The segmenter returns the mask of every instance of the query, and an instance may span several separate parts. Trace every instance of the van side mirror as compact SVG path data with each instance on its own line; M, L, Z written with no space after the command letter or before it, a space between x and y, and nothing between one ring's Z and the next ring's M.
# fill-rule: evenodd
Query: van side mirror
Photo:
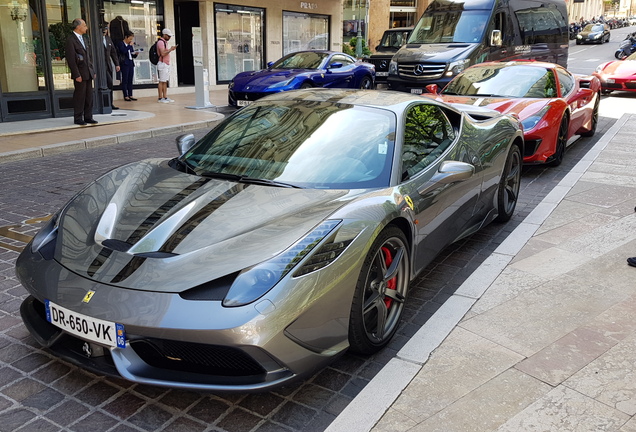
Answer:
M502 45L502 35L501 30L493 30L491 34L490 41L490 46L497 47L501 47Z

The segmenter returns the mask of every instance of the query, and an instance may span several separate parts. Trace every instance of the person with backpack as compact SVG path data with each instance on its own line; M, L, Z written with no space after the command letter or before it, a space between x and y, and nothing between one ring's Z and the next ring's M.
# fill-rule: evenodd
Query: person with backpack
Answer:
M167 91L170 74L170 53L176 49L178 45L168 48L168 42L173 36L172 30L165 28L162 31L162 36L157 42L157 52L159 56L159 60L157 64L158 84L158 103L171 103L175 101L167 97Z

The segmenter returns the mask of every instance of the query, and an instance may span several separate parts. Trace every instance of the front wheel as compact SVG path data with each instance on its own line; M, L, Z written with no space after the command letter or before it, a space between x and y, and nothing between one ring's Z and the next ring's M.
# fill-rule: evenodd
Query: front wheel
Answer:
M388 344L398 328L404 308L405 301L410 280L410 265L409 250L404 233L395 226L389 224L378 236L373 243L364 261L361 272L356 285L352 303L349 327L349 341L351 350L358 353L368 355L376 352Z
M520 148L516 145L512 145L506 160L504 168L501 177L497 194L497 205L498 215L496 219L497 222L506 222L510 220L512 216L518 200L522 167L522 158Z
M599 112L600 99L600 95L597 95L592 115L591 122L592 122L591 129L587 132L580 134L584 137L590 137L594 135L596 131L598 122Z
M560 165L562 163L566 149L569 123L568 117L564 115L558 131L558 135L557 135L555 152L550 159L549 166L555 167Z
M364 76L360 84L360 89L372 89L373 87L373 83L370 77L366 76Z
M303 83L300 87L300 89L309 89L313 88L313 85L307 82Z
M620 49L615 52L615 58L619 60L622 60L626 58L625 52L621 49Z

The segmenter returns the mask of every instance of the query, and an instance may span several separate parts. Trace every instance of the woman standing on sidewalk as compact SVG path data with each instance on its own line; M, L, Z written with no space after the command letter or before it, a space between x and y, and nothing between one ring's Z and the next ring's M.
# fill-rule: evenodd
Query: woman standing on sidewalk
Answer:
M118 43L118 49L120 56L120 67L122 76L121 83L124 99L126 101L135 101L138 100L132 97L133 83L134 69L135 65L133 59L137 57L139 51L135 51L132 44L134 37L134 33L128 30L124 35L124 40Z

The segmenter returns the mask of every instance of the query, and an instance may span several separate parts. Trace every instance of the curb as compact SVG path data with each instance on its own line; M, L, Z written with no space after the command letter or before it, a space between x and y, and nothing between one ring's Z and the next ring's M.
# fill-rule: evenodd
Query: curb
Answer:
M493 283L514 257L525 245L596 159L601 152L626 123L631 114L623 114L546 197L536 207L508 236L491 255L482 263L404 346L358 394L324 431L327 432L369 432L384 415L423 367L432 353L446 338L465 315Z

